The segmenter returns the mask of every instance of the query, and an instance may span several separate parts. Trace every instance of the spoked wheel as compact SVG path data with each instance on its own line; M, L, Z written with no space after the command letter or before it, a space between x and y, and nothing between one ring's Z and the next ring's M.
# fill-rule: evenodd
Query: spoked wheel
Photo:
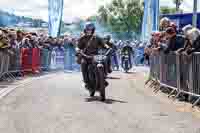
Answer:
M128 61L125 61L125 72L128 73Z
M92 68L90 69L89 70L89 79L90 82L89 85L90 83L89 88L90 97L94 97L96 89L97 80L96 79L95 73L94 73Z
M99 84L99 88L101 99L101 101L105 101L106 100L105 91L105 82L104 73L104 69L102 68L98 68L98 76L99 80L98 78Z

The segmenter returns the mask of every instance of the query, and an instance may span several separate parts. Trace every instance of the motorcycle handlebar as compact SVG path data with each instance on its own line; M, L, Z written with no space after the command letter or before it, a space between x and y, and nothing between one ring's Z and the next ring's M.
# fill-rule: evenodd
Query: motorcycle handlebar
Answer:
M88 59L92 59L94 57L84 54L83 51L80 51L79 54L84 57Z
M77 53L84 57L88 59L92 59L94 57L92 56L87 55L82 51L80 51ZM112 48L109 48L105 55L106 56L107 56L112 52Z
M112 48L109 48L105 55L106 56L107 56L112 52Z

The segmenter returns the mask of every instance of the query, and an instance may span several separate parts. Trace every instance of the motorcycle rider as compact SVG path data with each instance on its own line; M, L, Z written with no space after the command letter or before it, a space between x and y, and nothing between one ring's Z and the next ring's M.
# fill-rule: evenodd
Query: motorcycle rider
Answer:
M130 43L128 40L123 46L121 50L122 59L121 57L122 67L123 65L123 63L125 59L124 54L125 56L126 52L128 52L129 58L130 68L132 68L132 64L131 57L133 52L133 48L129 45Z
M117 52L117 48L111 41L111 35L106 35L104 38L104 40L105 44L109 46L109 48L112 48L112 55L114 58L115 54L116 50ZM108 58L108 73L111 73L112 71L111 58ZM114 61L117 62L116 60ZM119 63L115 63L117 64Z
M87 22L84 28L84 32L81 35L81 36L78 41L77 47L76 49L77 53L81 51L85 54L90 56L99 54L98 53L98 49L105 48L109 48L109 46L104 43L103 39L95 35L95 25L93 23L89 22ZM78 55L78 59L77 63L81 64L81 68L84 84L85 82L85 87L86 89L90 89L89 86L88 69L88 65L93 62L92 61L88 59L83 58L79 56ZM107 81L106 83L106 87L108 85Z

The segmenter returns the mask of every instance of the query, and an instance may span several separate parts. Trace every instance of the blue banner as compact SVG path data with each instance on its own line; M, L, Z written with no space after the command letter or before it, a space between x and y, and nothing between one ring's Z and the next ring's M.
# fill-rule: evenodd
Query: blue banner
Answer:
M143 18L142 31L141 40L144 41L148 41L150 38L150 34L151 36L152 31L157 31L159 27L158 28L159 24L159 0L144 0L144 13Z
M59 36L60 32L62 18L63 12L63 4L64 4L63 0L48 0L48 8L49 20L48 25L49 23L48 27L49 33L50 36L55 37Z
M153 19L152 22L153 20L152 25L153 25L152 28L153 31L158 31L159 29L159 0L151 0L151 11L152 9L151 13L152 12Z

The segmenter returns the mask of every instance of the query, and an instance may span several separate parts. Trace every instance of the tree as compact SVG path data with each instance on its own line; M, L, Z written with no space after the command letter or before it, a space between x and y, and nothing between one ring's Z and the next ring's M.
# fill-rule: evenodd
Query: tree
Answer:
M162 6L160 9L160 13L163 14L172 14L176 13L176 8L170 8L166 6Z
M176 12L177 12L181 11L179 10L181 5L183 2L183 0L173 0L173 2L176 6Z
M86 20L91 21L97 21L97 16L91 16Z
M98 9L99 17L100 22L105 23L107 22L108 16L108 11L105 6L102 6Z
M102 23L107 25L112 31L119 32L125 32L129 33L129 35L133 32L139 32L141 27L143 11L142 6L140 3L140 0L111 0L113 1L109 4L105 6L101 6L98 11L100 18L100 19Z

